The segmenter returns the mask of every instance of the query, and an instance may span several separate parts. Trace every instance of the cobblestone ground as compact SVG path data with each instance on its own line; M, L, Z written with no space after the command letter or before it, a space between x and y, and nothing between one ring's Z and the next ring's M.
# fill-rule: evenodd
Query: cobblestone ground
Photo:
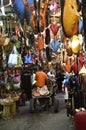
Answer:
M61 95L58 97L60 102L59 108L59 112L58 113L54 113L53 114L52 109L45 111L41 110L37 110L37 112L35 113L30 113L29 108L29 102L26 102L26 105L22 107L19 107L19 111L18 115L17 115L14 117L8 120L6 120L0 119L0 130L74 130L74 123L67 117L66 112L65 106L63 98L63 96Z

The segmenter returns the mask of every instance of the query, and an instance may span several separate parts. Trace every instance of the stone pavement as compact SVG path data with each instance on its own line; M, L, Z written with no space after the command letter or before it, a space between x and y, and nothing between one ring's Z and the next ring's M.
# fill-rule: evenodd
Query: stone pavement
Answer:
M61 94L57 96L59 97L58 98L60 102L59 108L59 112L58 113L54 113L53 114L52 109L51 109L47 111L39 110L35 113L30 113L29 108L29 102L26 102L26 105L21 107L19 107L19 111L18 115L17 115L14 117L8 120L6 120L0 119L0 130L65 130L63 129L68 130L74 130L74 124L69 118L68 116L67 118L66 112L65 105L63 97L65 97Z

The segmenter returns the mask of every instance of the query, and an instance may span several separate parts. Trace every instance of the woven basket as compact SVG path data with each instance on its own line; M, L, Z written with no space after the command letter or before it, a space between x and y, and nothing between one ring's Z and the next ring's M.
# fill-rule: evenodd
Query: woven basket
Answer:
M6 37L0 37L0 46L4 45Z

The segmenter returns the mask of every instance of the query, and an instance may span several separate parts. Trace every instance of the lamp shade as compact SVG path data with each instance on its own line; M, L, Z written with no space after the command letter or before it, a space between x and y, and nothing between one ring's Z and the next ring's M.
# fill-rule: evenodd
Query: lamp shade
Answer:
M78 53L80 48L80 44L78 38L78 36L76 35L73 36L72 45L72 49L73 53L77 54Z

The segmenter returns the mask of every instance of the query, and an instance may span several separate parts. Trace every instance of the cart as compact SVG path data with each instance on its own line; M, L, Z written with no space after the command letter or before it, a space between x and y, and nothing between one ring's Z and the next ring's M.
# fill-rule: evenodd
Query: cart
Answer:
M30 100L30 111L32 112L36 112L38 106L39 107L43 107L45 111L46 109L47 111L47 108L53 107L53 112L58 113L59 109L59 101L55 94L54 87L51 81L49 80L47 85L49 92L49 94L47 95L40 96L36 96L32 95L32 98Z

